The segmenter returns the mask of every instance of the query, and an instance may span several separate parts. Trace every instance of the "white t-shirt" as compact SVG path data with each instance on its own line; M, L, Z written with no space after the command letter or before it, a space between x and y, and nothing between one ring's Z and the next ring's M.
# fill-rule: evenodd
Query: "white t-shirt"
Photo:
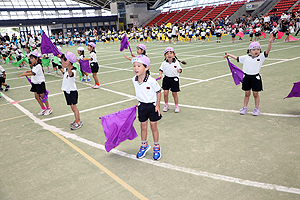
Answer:
M0 65L0 77L3 77L3 72L5 72L4 68Z
M174 26L172 29L172 35L176 35L178 30L177 26Z
M90 53L90 57L88 58L92 58L92 61L90 62L97 62L97 57L95 52L93 51L91 52Z
M177 69L181 69L182 71L182 68L179 63L176 59L175 60L174 58L175 62L169 63L168 61L164 61L161 65L159 69L159 71L162 71L165 76L170 77L179 77L179 73L178 73Z
M148 103L154 103L154 105L156 105L157 97L157 92L158 94L161 90L160 86L159 85L156 80L149 75L146 75L146 76L143 82L141 83L138 82L138 77L136 76L133 77L132 80L133 83L135 88L136 97L139 102Z
M237 61L242 64L243 64L243 72L247 74L248 75L255 75L259 73L263 63L268 56L265 51L258 56L253 58L253 57L249 55L245 55L240 57L237 57Z
M32 70L31 70L33 74L32 79L31 77L31 82L35 84L42 84L40 83L45 82L45 79L43 71L41 64L36 64L38 65L34 65L32 66Z
M76 68L73 67L71 71L73 72L73 76L71 77L70 77L68 72L66 67L65 69L64 67L64 73L65 71L62 84L62 88L61 88L62 90L67 92L69 95L70 91L77 91L77 88L75 82L76 72Z

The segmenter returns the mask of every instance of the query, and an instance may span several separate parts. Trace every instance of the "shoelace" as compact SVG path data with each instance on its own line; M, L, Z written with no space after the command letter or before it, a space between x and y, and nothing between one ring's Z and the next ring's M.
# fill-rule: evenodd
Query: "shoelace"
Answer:
M159 152L160 148L158 147L154 147L153 152L154 150L155 155L156 154Z

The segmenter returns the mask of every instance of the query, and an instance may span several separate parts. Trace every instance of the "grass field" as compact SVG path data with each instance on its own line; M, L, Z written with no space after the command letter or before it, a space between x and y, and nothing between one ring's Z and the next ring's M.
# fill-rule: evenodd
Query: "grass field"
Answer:
M300 128L300 107L299 98L282 99L290 92L294 82L300 81L299 59L300 41L285 43L282 39L273 43L271 51L261 70L264 90L261 94L260 116L254 117L251 113L241 116L238 111L243 105L244 92L234 84L226 60L222 58L225 52L235 55L245 55L249 44L248 36L243 40L233 44L230 36L225 36L221 44L215 43L215 38L203 44L199 42L173 44L161 43L147 43L147 54L151 61L150 69L153 77L157 77L158 70L164 58L163 51L168 46L174 47L177 56L188 63L183 69L180 79L181 91L179 95L180 113L173 113L174 103L158 124L163 157L158 161L152 161L152 151L149 151L145 158L137 160L136 155L140 145L140 136L131 141L125 141L109 153L105 152L104 145L106 140L99 117L111 113L136 105L134 88L131 79L134 75L131 63L122 56L130 54L128 50L119 52L119 44L97 44L96 49L100 69L98 76L102 89L95 90L91 89L92 84L77 82L79 97L78 107L84 126L78 130L70 131L69 124L74 120L74 116L61 91L62 78L51 74L45 74L47 88L50 92L49 103L54 112L49 116L36 116L40 109L30 90L30 86L26 78L15 78L26 69L18 70L11 64L1 64L6 70L7 77L6 81L12 88L7 92L1 92L4 98L0 99L0 168L0 200L28 199L33 200L52 199L221 199L300 199L300 142L299 138ZM247 109L252 112L254 108L254 100L252 95ZM148 142L153 147L152 131L148 127ZM264 39L260 41L263 51L267 48L268 40ZM76 52L77 46L63 48L63 52L68 51ZM141 131L137 119L134 124L139 136ZM232 60L235 65L242 69L242 65ZM6 104L13 101L21 101L17 104ZM137 43L130 43L133 51ZM170 94L169 99L172 104L173 99ZM161 110L164 105L162 97Z

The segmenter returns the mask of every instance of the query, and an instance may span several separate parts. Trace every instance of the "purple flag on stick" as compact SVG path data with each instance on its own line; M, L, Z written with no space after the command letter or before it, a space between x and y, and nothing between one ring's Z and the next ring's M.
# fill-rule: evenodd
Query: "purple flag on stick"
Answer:
M101 121L105 135L107 140L105 143L105 148L108 153L111 149L112 149L117 146L122 142L128 139L132 140L137 137L137 134L133 125L133 123L136 117L136 106L135 106L128 108L108 115L98 118L102 120Z
M232 75L233 78L236 85L239 85L243 80L244 72L229 61L229 60L227 57L229 67L231 71Z
M300 81L295 83L294 84L294 85L291 91L288 96L283 99L287 98L296 97L300 97Z
M57 48L51 41L43 31L41 43L41 53L44 54L53 53L54 56L57 56L58 54L62 55L62 54Z
M92 73L91 69L89 65L89 61L87 60L84 61L80 59L79 61L80 67L82 71L88 73Z
M123 51L124 49L128 49L129 46L129 49L132 55L132 50L131 50L128 39L127 40L127 35L125 34L122 39L120 49L120 51Z
M42 103L44 103L48 100L48 96L49 92L50 91L46 90L46 93L45 93L43 98L41 100ZM26 76L27 79L32 86L31 78L30 80L30 78Z

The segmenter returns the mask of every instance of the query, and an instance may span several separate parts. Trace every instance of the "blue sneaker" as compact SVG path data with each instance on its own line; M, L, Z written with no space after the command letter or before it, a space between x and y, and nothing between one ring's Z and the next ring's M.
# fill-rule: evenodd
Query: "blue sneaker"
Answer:
M146 153L146 152L150 150L151 146L147 144L147 146L143 147L145 146L141 146L140 149L140 150L137 154L137 158L141 158L145 157Z
M161 150L160 146L156 147L155 145L153 148L153 160L159 160L161 157Z
M87 80L84 78L82 78L81 82L85 82Z
M87 78L86 82L90 82L92 80L89 78Z

